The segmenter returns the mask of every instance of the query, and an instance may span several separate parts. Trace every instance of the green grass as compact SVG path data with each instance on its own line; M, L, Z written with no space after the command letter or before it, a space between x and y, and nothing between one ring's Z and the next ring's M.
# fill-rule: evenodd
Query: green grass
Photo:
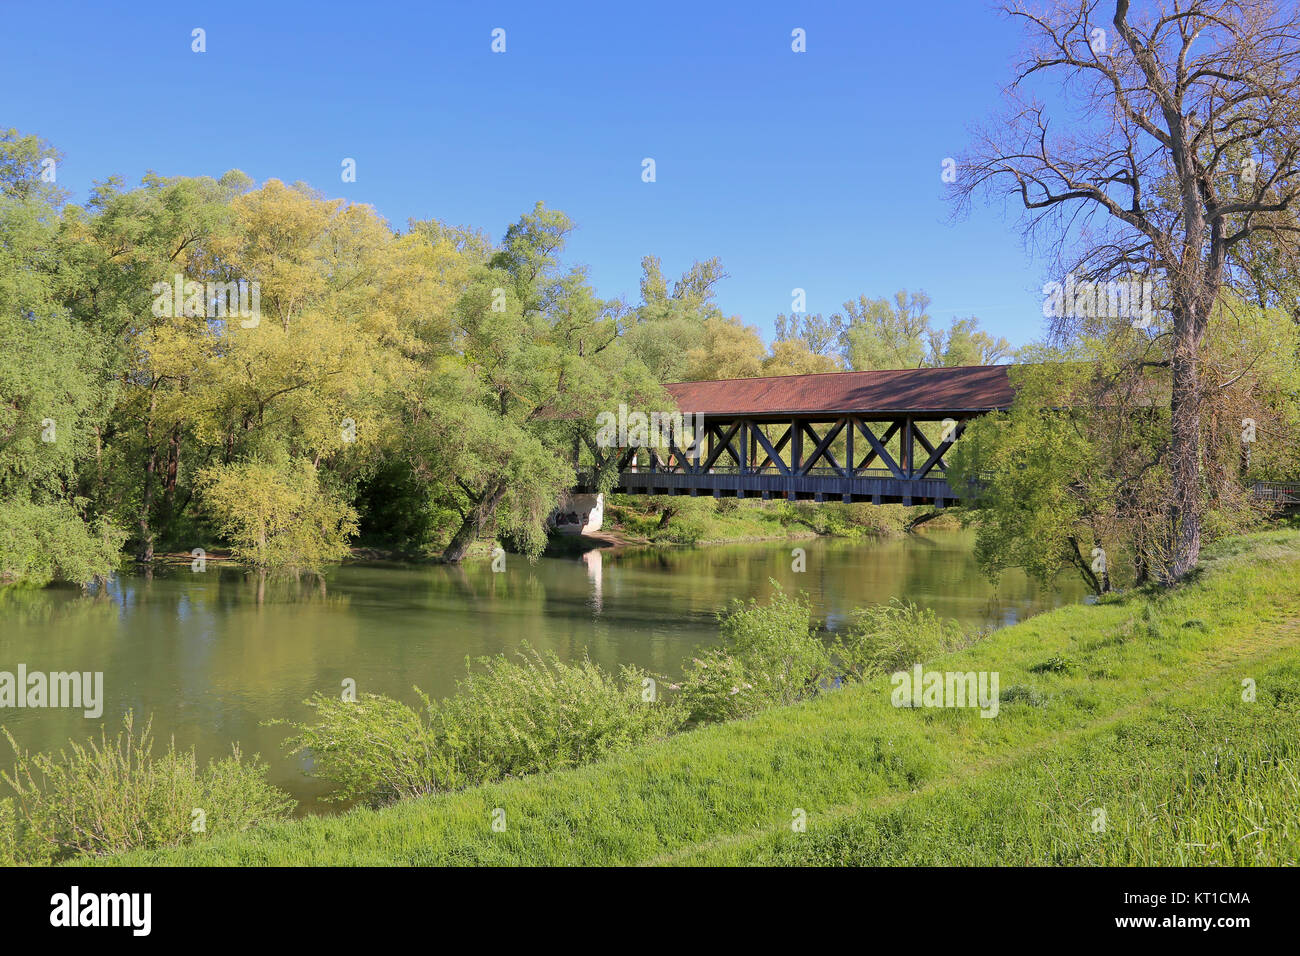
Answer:
M1039 616L927 665L931 670L998 670L1004 699L998 718L982 719L975 710L894 708L886 679L877 679L744 721L706 727L591 766L330 817L315 817L167 851L139 852L98 861L138 865L804 863L1111 863L1157 865L1185 863L1295 863L1300 852L1297 822L1297 703L1300 699L1300 533L1282 530L1234 539L1213 550L1194 582L1169 593L1132 593L1094 606L1072 606ZM807 833L790 831L796 808L807 814ZM1257 682L1257 700L1241 700L1244 678ZM1105 831L1093 832L1094 809L1106 810ZM505 831L491 829L495 808L505 810Z
M1257 701L1246 704L1235 687L1211 693L1209 701L1162 701L1145 717L1118 721L1054 745L1038 748L976 778L933 788L904 801L886 801L813 820L805 834L781 833L733 843L693 848L675 862L714 865L1242 865L1295 863L1300 855L1300 666L1293 662L1269 668L1259 683Z

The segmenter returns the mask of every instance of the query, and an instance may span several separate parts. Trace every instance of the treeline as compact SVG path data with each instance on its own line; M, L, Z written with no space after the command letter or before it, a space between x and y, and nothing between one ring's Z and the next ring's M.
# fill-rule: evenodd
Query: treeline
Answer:
M972 488L963 513L977 529L976 558L993 578L1008 568L1021 568L1038 581L1049 581L1060 572L1077 573L1097 595L1122 587L1170 583L1179 554L1173 546L1176 455L1172 454L1170 401L1176 345L1164 316L1147 328L1118 323L1076 335L1056 346L1026 346L1010 375L1017 392L1013 408L974 420L952 451L947 476L952 486ZM1246 301L1224 292L1196 356L1208 379L1195 396L1200 406L1196 487L1203 543L1255 528L1276 515L1277 504L1252 492L1255 481L1300 481L1300 326L1287 310Z
M225 545L241 561L262 568L312 569L342 558L355 540L459 561L483 538L533 556L545 545L545 517L573 478L574 453L601 408L670 407L659 383L676 380L986 360L1006 354L1006 343L986 339L970 319L934 333L921 295L846 304L847 316L781 316L774 346L716 304L719 261L697 262L670 285L657 258L646 257L639 304L599 298L585 270L561 259L573 222L540 203L493 242L481 231L420 219L396 231L370 208L272 180L259 187L237 170L220 177L166 178L150 173L133 189L114 177L96 185L84 206L70 204L55 182L59 154L41 139L9 130L0 141L0 583L86 582L111 572L123 551L146 565L164 552Z

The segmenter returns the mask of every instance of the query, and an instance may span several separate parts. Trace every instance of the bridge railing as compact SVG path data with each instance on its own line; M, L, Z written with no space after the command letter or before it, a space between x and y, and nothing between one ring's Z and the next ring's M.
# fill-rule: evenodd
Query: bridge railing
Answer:
M1251 489L1254 496L1261 500L1282 504L1300 504L1300 481L1286 482L1269 482L1259 481L1252 484Z
M663 467L652 468L647 465L623 468L623 474L685 474L681 469L671 469ZM891 478L896 477L893 472L886 468L859 468L853 472L853 477L868 478ZM843 477L843 470L822 466L817 466L798 473L803 476L818 477ZM703 474L728 475L742 475L741 469L734 465L713 465ZM760 469L751 466L744 469L743 474L777 476L783 474L775 465L768 465ZM942 478L944 473L940 468L934 468L928 473L927 478ZM591 473L588 469L585 474Z

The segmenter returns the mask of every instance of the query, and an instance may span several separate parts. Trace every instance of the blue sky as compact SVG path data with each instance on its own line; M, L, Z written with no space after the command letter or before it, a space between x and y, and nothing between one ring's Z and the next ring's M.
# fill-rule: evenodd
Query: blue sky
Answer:
M397 227L413 216L483 227L495 238L538 199L569 213L579 225L568 259L587 264L600 295L637 301L641 256L660 255L670 276L699 258L719 256L730 276L719 289L720 305L770 335L775 314L790 311L792 288L806 289L808 311L835 312L848 297L888 295L900 288L928 291L937 321L973 314L1017 345L1041 335L1044 264L1029 258L1010 215L997 206L950 224L940 178L942 159L961 153L970 126L995 114L1020 41L1018 29L982 0L928 0L924 3L480 3L316 3L23 4L8 7L0 47L0 125L41 134L66 153L58 182L83 200L92 181L117 173L133 184L148 169L167 175L215 175L236 167L258 179L304 180L325 193L371 204ZM206 30L207 53L191 52L191 29ZM357 160L357 182L340 181L343 158ZM791 52L791 30L806 30L807 53ZM506 53L491 52L491 30L506 29ZM655 158L657 182L641 182L644 157Z

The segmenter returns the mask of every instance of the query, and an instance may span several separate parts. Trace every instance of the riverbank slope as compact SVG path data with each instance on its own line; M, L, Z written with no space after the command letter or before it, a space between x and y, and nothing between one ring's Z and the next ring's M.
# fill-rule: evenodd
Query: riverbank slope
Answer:
M891 705L891 682L883 677L748 720L705 727L591 766L331 817L314 817L173 850L133 853L97 862L160 865L805 863L1212 864L1293 864L1300 855L1300 826L1294 812L1300 784L1300 532L1274 531L1224 541L1210 551L1196 579L1169 593L1135 592L1098 604L1065 607L1003 630L967 650L927 663L927 670L997 672L1001 691L997 717L985 718L974 708L902 708Z
M934 509L927 506L875 505L861 503L823 502L699 497L610 495L606 505L604 530L629 541L659 544L710 544L824 536L843 538L889 537L904 534L919 517L930 518ZM929 522L931 528L960 526L955 510Z

